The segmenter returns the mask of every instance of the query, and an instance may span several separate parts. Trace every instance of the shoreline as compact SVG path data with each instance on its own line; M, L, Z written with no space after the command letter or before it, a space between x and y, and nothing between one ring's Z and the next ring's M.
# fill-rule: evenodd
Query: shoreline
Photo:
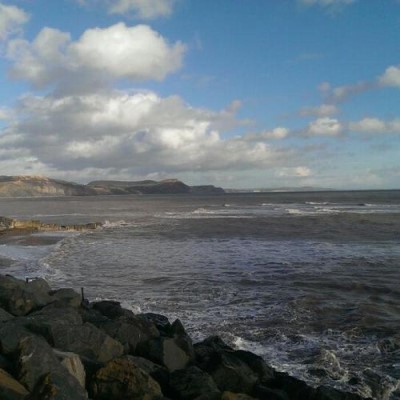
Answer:
M325 386L315 388L298 379L277 371L254 353L234 349L215 336L194 344L179 319L171 323L166 316L155 314L136 314L124 308L116 301L89 302L84 296L68 288L53 290L43 278L20 280L8 275L0 275L0 395L6 393L14 395L6 398L35 400L44 399L74 399L113 400L123 399L232 400L270 399L281 400L362 400L359 395Z

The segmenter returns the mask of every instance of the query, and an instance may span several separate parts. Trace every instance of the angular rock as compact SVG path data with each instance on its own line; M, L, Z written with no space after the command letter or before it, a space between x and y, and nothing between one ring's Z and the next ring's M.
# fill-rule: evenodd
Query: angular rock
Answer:
M290 376L286 373L279 372L275 372L274 378L268 385L268 390L272 389L278 394L282 392L286 393L289 399L298 400L305 400L314 399L315 393L316 395L316 390L309 386L304 382L299 379Z
M42 339L38 337L29 337L21 340L18 351L18 379L32 394L32 399L60 399L71 399L82 400L87 399L86 393L74 376L70 374L68 370L61 365L51 347Z
M242 393L224 392L221 398L221 400L255 400L255 398Z
M82 325L58 326L53 329L53 342L55 347L63 351L72 352L99 362L106 362L116 357L121 356L124 352L123 345L100 330L90 323L86 323Z
M10 355L14 353L17 349L20 341L25 338L33 336L32 332L25 328L24 321L18 318L16 318L8 322L0 325L0 352L5 355Z
M192 351L187 351L187 344L184 340L183 342L178 338L159 337L148 341L138 346L137 354L154 362L163 365L171 372L176 370L183 369L191 363L194 359Z
M229 391L231 392L251 394L255 386L263 379L268 380L270 376L268 367L263 365L263 361L256 356L244 351L235 351L224 343L219 337L210 337L194 346L197 364L212 376L220 391Z
M77 308L81 306L82 299L81 295L76 292L72 289L68 288L63 288L49 292L53 302L56 302L61 305L70 307Z
M25 315L34 310L43 307L51 302L51 298L49 294L50 288L46 281L42 279L35 279L28 282L6 275L0 275L0 306L13 315L18 316Z
M91 304L93 308L94 309L98 311L103 315L111 319L114 319L120 317L130 317L134 315L132 311L125 309L121 307L120 302L116 301L110 301L106 300L108 301L103 301L95 302Z
M106 366L97 371L91 384L91 394L94 400L117 400L121 399L128 400L150 400L162 398L162 393L159 385L152 377L140 368L135 365L127 356L109 361Z
M31 395L30 400L87 400L87 395L80 386L79 384L71 385L70 382L66 381L63 376L59 374L52 371L47 374L39 381Z
M142 357L132 356L127 356L134 364L149 374L152 378L158 382L164 394L168 390L169 386L169 373L167 368L153 362Z
M54 348L54 353L62 365L69 371L71 375L73 375L84 389L86 385L86 375L84 367L80 358L78 355L70 352L63 352Z
M141 314L141 316L154 323L162 336L169 336L171 325L167 317L164 316L159 314L151 313L144 313L146 314Z
M2 308L0 308L0 322L5 322L10 320L14 318L15 317Z
M113 319L106 316L95 309L91 310L90 309L82 312L84 320L91 323L111 337L123 344L125 354L135 354L137 345L159 336L159 332L153 323L139 315L128 314L124 315L123 314Z
M366 399L356 394L341 391L330 387L322 386L317 388L315 396L312 400L373 400L371 399Z
M0 399L5 400L21 400L26 398L30 394L23 385L22 385L4 370L0 369Z
M219 400L221 397L221 393L210 375L209 375L197 367L193 366L173 372L170 377L170 393L168 393L172 398L182 400L193 400L198 398L212 400Z

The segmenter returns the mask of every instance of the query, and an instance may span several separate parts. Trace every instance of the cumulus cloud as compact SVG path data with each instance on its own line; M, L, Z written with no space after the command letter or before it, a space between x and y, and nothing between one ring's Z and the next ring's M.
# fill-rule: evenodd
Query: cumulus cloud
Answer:
M22 25L26 23L29 19L29 15L21 9L15 6L6 5L0 2L0 41L7 39L10 35L18 33L20 30Z
M127 79L132 81L155 80L162 80L169 74L181 68L185 47L181 42L170 44L159 34L146 25L141 25L129 27L123 23L119 23L103 29L98 28L86 30L77 41L72 41L69 33L62 32L56 29L44 28L32 42L20 39L16 39L9 42L7 54L8 58L14 62L11 72L13 78L26 80L36 87L41 88L54 85L63 93L85 91L103 87L118 79Z
M43 97L27 96L20 100L18 112L25 117L6 129L0 139L0 147L3 151L0 161L11 157L11 152L19 151L31 160L32 164L51 171L63 171L80 176L80 171L102 171L104 175L144 175L154 173L173 173L199 171L240 170L257 167L261 168L275 164L279 164L288 157L288 150L278 150L262 142L250 143L242 138L223 139L216 127L224 123L227 118L232 119L232 115L228 115L225 110L218 112L193 108L184 103L182 99L176 96L162 98L152 92L138 92L130 93L114 91L113 92L59 97Z
M323 118L319 118L309 123L308 127L305 132L306 135L311 136L337 136L343 133L343 126L338 119L334 118L324 117Z
M378 79L379 83L383 86L394 87L400 87L400 66L389 66L385 71Z
M385 121L377 118L373 118L369 117L370 118L365 118L359 121L349 123L348 126L349 130L354 132L370 134L380 134L393 133L400 134L400 119L396 119L389 121Z
M290 131L287 128L283 127L277 127L271 130L267 130L260 133L250 133L244 136L244 139L248 141L253 141L274 140L280 140L285 138L289 135Z
M339 112L338 107L333 104L322 104L322 105L314 107L303 107L300 111L300 115L303 116L326 117L329 117Z

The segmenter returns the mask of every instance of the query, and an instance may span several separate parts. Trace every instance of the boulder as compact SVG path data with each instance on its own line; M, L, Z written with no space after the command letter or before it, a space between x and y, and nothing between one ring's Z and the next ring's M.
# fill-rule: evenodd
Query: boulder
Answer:
M10 355L14 353L17 349L20 341L25 338L33 336L32 332L25 328L24 323L24 319L16 318L6 323L0 324L0 352L4 355Z
M62 365L69 371L71 375L73 375L84 389L86 385L86 375L84 367L80 358L77 354L69 352L63 352L54 348L54 353Z
M123 344L125 354L135 354L138 344L142 343L154 338L159 337L160 334L154 324L146 319L139 315L135 315L127 310L116 308L118 316L111 318L107 316L95 309L91 309L82 311L82 315L84 320L91 323L111 337ZM112 310L112 305L107 304L107 311ZM127 311L126 315L123 311Z
M182 400L193 400L198 398L212 400L220 400L221 396L221 393L210 375L209 375L197 367L193 366L173 372L170 377L170 393L167 394L172 398Z
M91 395L94 400L117 400L121 399L128 400L146 400L159 399L163 396L159 385L150 375L134 364L129 357L122 357L108 362L105 367L97 371L91 384Z
M168 391L169 385L169 372L167 368L153 362L142 357L132 356L128 356L131 361L137 366L149 374L152 378L158 382L164 394Z
M290 400L305 400L314 399L316 393L315 389L314 389L301 380L291 376L286 373L279 372L275 372L273 380L268 384L268 388L261 386L257 388L258 393L266 393L272 389L276 394L278 399L285 398L278 396L283 396L282 392L287 395Z
M63 306L67 306L75 308L77 308L81 306L82 299L81 295L76 292L72 289L68 288L62 288L60 289L51 291L50 294L52 301L57 303Z
M14 316L9 313L2 308L0 308L0 322L5 322L10 320L14 318Z
M52 300L49 294L50 288L46 281L42 279L35 279L28 282L6 275L0 275L0 306L13 315L18 316L26 315L32 311L43 307L51 302Z
M132 311L125 309L121 307L120 302L116 301L112 301L104 300L106 301L101 301L92 303L91 305L93 309L98 311L103 315L111 319L114 319L120 317L130 317L134 315Z
M29 394L25 387L5 371L2 369L0 369L0 399L5 400L21 400L26 398Z
M243 393L236 393L225 391L227 392L224 392L221 398L221 400L255 400L255 398L247 395Z
M264 380L268 381L273 374L261 358L248 352L234 350L228 346L218 337L210 337L194 346L197 364L204 370L210 374L216 383L220 391L228 391L238 393L244 393L251 395L256 385Z
M192 352L187 350L187 346L186 342L182 342L177 338L160 337L149 341L148 341L138 346L137 354L154 362L163 365L171 372L176 370L183 369L191 363L194 358Z
M141 314L141 316L154 323L161 335L165 336L169 336L171 327L171 325L167 317L164 316L160 314L150 313L144 313L146 314Z
M321 386L317 388L314 398L312 399L315 400L368 400L356 394L341 391L330 387L325 386ZM373 399L368 399L371 400Z
M52 348L42 338L36 337L29 337L22 340L19 345L18 352L18 366L17 364L18 379L32 394L32 399L67 399L82 400L87 399L87 395L85 391L74 376L60 363Z
M55 347L63 351L72 352L99 362L106 362L116 357L121 356L124 352L123 345L100 330L90 323L85 323L82 325L75 325L65 326L59 325L54 328L52 332L52 339Z

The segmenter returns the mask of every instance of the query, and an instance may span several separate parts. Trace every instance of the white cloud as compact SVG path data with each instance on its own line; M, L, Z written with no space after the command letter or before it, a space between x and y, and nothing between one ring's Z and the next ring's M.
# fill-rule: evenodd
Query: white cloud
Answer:
M278 176L283 177L297 177L304 178L312 176L312 170L309 168L305 166L297 166L299 167L287 168L283 168L278 171Z
M379 77L378 79L379 83L383 86L396 87L400 87L400 66L390 66L385 70L384 74Z
M9 109L0 107L0 121L2 120L6 120L10 118L10 111Z
M267 130L260 133L250 133L244 136L244 139L248 141L252 141L275 140L280 140L285 138L289 135L290 131L287 128L283 127L277 127L271 130Z
M339 111L337 107L333 104L322 104L322 105L314 107L303 107L300 111L300 115L303 116L326 117L331 116L335 114Z
M390 121L386 121L376 118L365 118L356 122L352 122L348 124L349 130L360 133L373 134L378 134L393 133L400 134L400 119L395 119Z
M24 118L6 129L0 137L0 147L3 151L0 160L12 159L11 152L19 151L24 154L21 165L29 158L33 168L40 166L40 173L63 171L71 177L76 176L80 177L81 171L102 171L104 176L135 176L152 174L234 170L245 170L251 168L263 168L273 165L279 165L289 160L289 150L277 150L263 142L251 143L241 138L223 139L216 127L223 125L232 125L234 116L223 110L219 112L193 108L187 105L177 96L162 98L152 92L140 92L130 93L114 91L87 95L58 97L41 97L27 96L21 99L18 111Z
M77 41L73 42L69 34L50 28L44 28L31 43L25 40L18 39L9 42L7 55L14 63L11 73L14 78L27 80L37 87L45 87L49 85L55 85L64 93L100 89L118 79L128 79L134 81L151 80L149 79L161 80L181 67L185 46L180 42L169 44L163 37L146 25L141 25L129 27L123 23L119 23L104 29L97 28L86 30Z
M336 136L340 135L343 131L343 127L341 123L336 118L322 117L324 118L319 118L311 122L305 132L306 135L313 136Z
M175 0L118 0L109 2L109 12L113 14L121 14L134 13L134 15L142 19L152 19L160 17L164 17L168 16L172 13Z
M15 6L6 5L0 2L0 40L4 40L11 35L19 32L22 25L26 23L29 19L29 15L21 9Z

